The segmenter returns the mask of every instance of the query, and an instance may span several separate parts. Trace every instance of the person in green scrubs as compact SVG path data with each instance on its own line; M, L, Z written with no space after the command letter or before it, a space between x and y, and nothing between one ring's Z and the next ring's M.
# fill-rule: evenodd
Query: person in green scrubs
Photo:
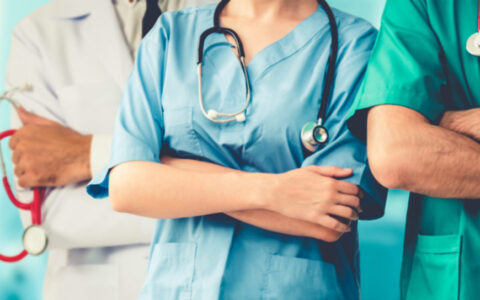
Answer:
M401 299L480 299L480 78L480 60L466 50L467 39L478 30L479 0L389 0L384 11L380 33L362 85L348 121L349 128L358 137L368 142L368 156L373 174L386 188L411 190L401 282Z

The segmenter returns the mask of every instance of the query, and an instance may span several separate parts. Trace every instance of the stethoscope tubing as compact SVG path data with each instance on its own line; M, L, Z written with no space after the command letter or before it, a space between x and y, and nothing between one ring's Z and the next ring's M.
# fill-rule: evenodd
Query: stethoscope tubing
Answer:
M29 203L24 203L18 200L15 196L8 179L2 148L0 144L0 160L2 176L2 184L9 199L15 207L21 210L30 211L31 217L32 225L40 226L42 224L41 211L41 205L45 195L45 188L33 188L33 200ZM10 256L0 254L0 261L11 263L17 262L25 258L28 254L27 250L23 249L19 254ZM29 90L28 86L25 87L15 88L0 95L0 100L5 100L11 104L15 109L19 107L17 104L10 96L13 92L21 90ZM14 128L0 133L0 141L13 135L16 131Z
M235 31L229 28L222 27L215 25L218 24L217 19L214 20L214 27L209 28L201 34L198 47L197 71L199 100L199 105L204 116L214 123L228 123L237 120L237 116L245 112L249 105L251 100L251 91L248 74L246 66L244 48L240 38ZM244 76L246 91L246 100L244 106L238 111L231 113L223 113L215 111L215 116L210 116L204 105L202 81L204 52L204 45L208 36L215 33L218 33L231 36L235 41L239 60ZM216 10L215 15L219 14L218 9L221 5L219 4ZM227 119L217 119L217 117L225 118ZM225 5L229 1L225 1Z
M241 40L238 35L233 29L220 26L220 14L229 2L229 0L223 0L218 3L214 13L213 27L208 29L201 34L198 49L197 71L198 81L199 105L204 116L211 121L217 123L228 123L234 121L244 121L246 111L251 101L251 89L245 62L244 48ZM220 33L231 36L235 41L239 59L244 75L246 88L247 99L241 110L233 113L223 113L212 110L207 111L204 105L202 82L204 47L205 41L209 35L215 33ZM338 45L339 41L338 32L338 28L333 11L325 0L318 0L318 4L322 7L328 18L331 34L331 48L324 80L323 85L320 107L318 112L316 125L324 131L327 137L325 140L320 142L316 141L317 145L324 145L328 140L328 131L323 125L326 117L327 107L333 90L336 70L336 63L338 55ZM307 143L303 139L303 129L301 136L303 143ZM308 135L314 134L311 131ZM311 145L314 149L317 146ZM217 119L219 117L224 119Z

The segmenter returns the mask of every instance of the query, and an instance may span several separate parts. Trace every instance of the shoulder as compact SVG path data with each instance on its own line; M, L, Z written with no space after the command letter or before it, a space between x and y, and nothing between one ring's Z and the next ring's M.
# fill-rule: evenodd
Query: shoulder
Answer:
M78 21L84 19L90 15L94 8L94 0L53 0L36 9L20 21L13 29L13 35L17 34L26 35L33 38L42 36L42 33L47 33L51 32L53 34L59 30L65 29L65 26L60 26L59 22L65 23L65 21L72 20ZM98 1L109 1L107 0L95 0Z
M205 23L213 19L213 13L215 8L215 4L202 6L186 8L186 9L163 13L159 20L160 26L163 26L172 29L172 27L177 27L184 30L192 26L198 25L198 23ZM212 23L213 26L213 20Z
M363 50L368 51L372 51L378 33L377 29L371 24L367 21L361 18L344 12L337 9L333 9L334 14L336 18L339 34L339 49L353 47L357 47Z
M164 39L170 41L173 39L189 40L197 36L201 32L213 25L213 15L215 8L215 4L187 8L180 10L168 12L164 12L158 20L151 32L148 34L147 39L153 40Z

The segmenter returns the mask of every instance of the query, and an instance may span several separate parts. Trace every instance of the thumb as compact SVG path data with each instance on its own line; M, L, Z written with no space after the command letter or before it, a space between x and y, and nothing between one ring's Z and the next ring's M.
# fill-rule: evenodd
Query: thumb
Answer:
M320 175L327 177L343 178L351 176L353 174L353 170L348 168L346 169L334 166L318 166L314 168L314 171Z
M57 123L55 122L37 115L29 112L24 109L22 106L17 109L17 113L20 119L24 125L30 124L45 125L52 125Z

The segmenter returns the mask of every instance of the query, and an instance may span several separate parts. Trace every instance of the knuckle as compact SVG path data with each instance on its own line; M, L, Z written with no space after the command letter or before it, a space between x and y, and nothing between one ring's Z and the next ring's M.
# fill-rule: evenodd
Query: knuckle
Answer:
M339 221L337 220L332 220L332 228L336 231L341 232L339 231L344 231L345 227L346 226Z
M19 178L18 181L18 185L22 188L27 188L29 187L28 182L25 178Z
M326 178L326 185L328 188L332 188L335 187L335 180L334 180L330 178Z
M321 214L317 211L319 210L313 209L315 210L312 210L307 213L306 214L306 218L312 222L317 223L318 223L320 215Z
M15 167L14 170L14 174L18 177L20 177L22 172L20 171L22 170L17 167Z
M325 239L323 239L327 242L333 243L334 242L338 241L338 239L339 239L341 235L337 233L333 232L330 232L325 235Z
M25 143L21 140L17 141L14 147L15 151L15 152L22 153L25 151L26 147Z
M353 203L355 207L359 207L360 205L360 199L358 197L354 197L353 199Z
M326 200L329 202L334 202L336 197L336 192L335 192L332 190L327 190L326 193Z
M57 181L57 176L56 176L53 174L48 174L44 176L38 176L38 184L41 185L52 185L56 183Z

